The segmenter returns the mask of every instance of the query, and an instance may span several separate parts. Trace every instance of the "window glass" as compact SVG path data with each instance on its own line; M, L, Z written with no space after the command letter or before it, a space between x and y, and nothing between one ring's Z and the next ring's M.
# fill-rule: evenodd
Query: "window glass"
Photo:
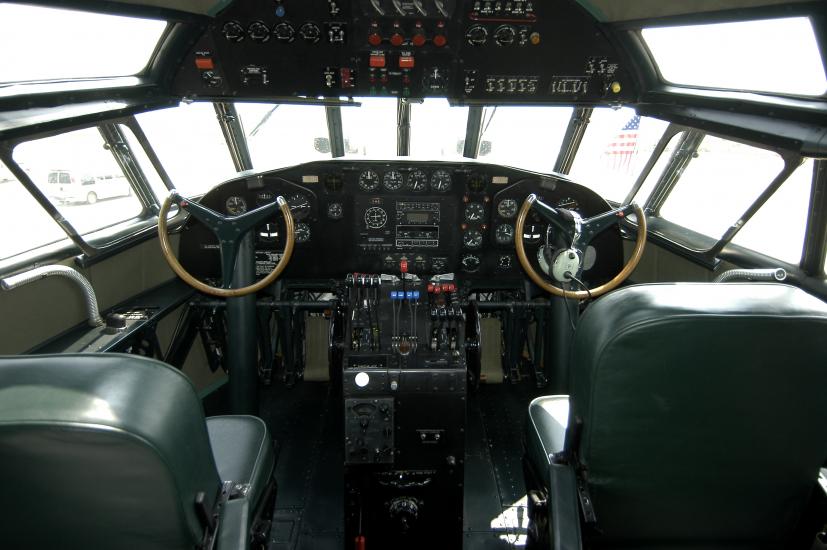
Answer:
M112 155L104 146L104 141L97 128L90 128L21 143L13 151L13 159L27 171L35 184L81 235L116 224L141 214L143 209L132 188ZM56 175L58 183L48 183L55 180Z
M321 106L238 103L236 108L241 120L255 170L262 170L278 168L315 160L331 159L331 153L325 108Z
M17 4L0 3L0 53L0 82L8 82L77 78L125 76L139 73L145 68L167 24L161 21Z
M169 193L169 191L158 173L150 161L144 149L130 128L124 125L118 125L121 131L125 137L133 157L140 167L156 197L162 201Z
M410 153L412 157L424 160L456 159L462 156L466 131L468 114L468 107L451 107L446 99L428 98L421 104L413 104L411 115L411 142ZM484 147L481 152L486 152Z
M177 190L184 195L190 196L204 193L217 184L237 175L212 103L182 104L178 107L143 113L136 116L149 141Z
M661 208L660 215L664 218L717 240L743 213L766 188L784 167L783 159L776 153L707 135L701 143L695 158L691 160Z
M4 164L0 162L0 235L4 235L0 240L0 260L52 243L68 239L63 231L10 172Z
M813 160L809 159L794 172L733 238L732 242L793 264L797 264L801 261L808 215L813 176Z
M671 83L708 87L818 96L827 92L827 81L817 39L811 21L805 17L674 27L647 28L642 30L642 35L664 79Z
M653 152L668 123L657 119L638 116L632 108L614 109L595 109L573 163L570 174L575 181L593 189L607 200L619 202L623 200Z
M341 107L346 154L376 159L397 157L397 100L393 98L358 98L355 100L361 103L361 107Z
M504 107L486 108L483 115L480 160L541 172L551 172L556 161L572 111L571 107L524 107Z

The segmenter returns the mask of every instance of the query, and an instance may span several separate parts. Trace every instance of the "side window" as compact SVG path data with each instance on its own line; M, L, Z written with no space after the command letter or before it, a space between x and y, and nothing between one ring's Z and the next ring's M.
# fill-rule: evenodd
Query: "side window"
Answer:
M573 163L570 174L575 181L594 190L605 199L617 202L621 202L629 191L651 155L668 125L666 121L640 116L631 108L612 109L600 108L593 111L582 142Z
M803 249L813 177L814 162L811 158L798 167L782 185L733 238L732 242L789 263L798 264L801 260Z
M47 245L60 242L68 242L67 236L57 224L14 176L9 172L4 164L0 162L0 234L5 235L0 241L0 261L5 260L22 253ZM55 174L51 174L55 176L54 183L58 182Z
M178 107L142 113L135 116L177 190L183 194L190 196L204 193L219 183L233 177L237 174L226 142L217 119L213 104L209 103L200 103L186 104L181 103Z
M634 196L632 200L642 207L646 202L658 182L666 169L672 156L684 137L685 132L678 132L669 139L669 141L644 181Z
M142 214L143 208L111 153L104 148L104 141L97 128L88 128L50 137L20 143L13 150L13 160L28 172L34 183L81 235L105 228L136 217ZM58 184L48 184L50 172L58 172ZM109 183L102 183L107 177L111 178Z
M777 153L708 135L703 140L695 155L660 208L659 215L665 219L712 238L719 239L768 186L784 167L784 161Z

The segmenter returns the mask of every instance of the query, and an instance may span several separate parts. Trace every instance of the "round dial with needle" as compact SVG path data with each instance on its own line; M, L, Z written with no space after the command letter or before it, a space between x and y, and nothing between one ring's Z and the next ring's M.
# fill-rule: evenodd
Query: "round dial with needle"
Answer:
M234 216L237 216L246 212L247 210L247 205L245 199L239 196L230 196L226 201L225 205L227 213Z
M379 207L371 207L365 211L364 219L367 227L371 229L379 229L385 226L387 222L387 214L385 210Z
M479 222L484 218L485 214L485 208L483 204L478 202L471 202L466 205L464 213L465 220L469 222Z

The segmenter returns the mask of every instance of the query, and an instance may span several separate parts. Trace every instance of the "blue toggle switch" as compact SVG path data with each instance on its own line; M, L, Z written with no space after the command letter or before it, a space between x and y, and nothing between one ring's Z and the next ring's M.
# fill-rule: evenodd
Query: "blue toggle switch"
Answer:
M283 5L278 5L276 8L275 12L277 17L282 18L280 17L284 17L285 13L285 9Z
M413 297L415 300L419 300L420 296L420 291L413 291Z

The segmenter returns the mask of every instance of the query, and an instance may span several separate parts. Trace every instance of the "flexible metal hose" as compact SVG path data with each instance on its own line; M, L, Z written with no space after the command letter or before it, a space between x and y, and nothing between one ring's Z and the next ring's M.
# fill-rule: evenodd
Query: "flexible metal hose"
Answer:
M36 268L16 275L0 279L0 286L4 290L10 290L50 276L62 276L70 279L76 282L81 288L84 294L89 318L88 323L93 327L105 325L100 315L96 297L93 287L87 279L77 271L69 267L61 265L49 265Z
M771 268L767 269L734 269L726 271L718 275L713 281L715 283L729 282L735 280L756 281L780 282L785 280L787 276L787 272L782 268Z

